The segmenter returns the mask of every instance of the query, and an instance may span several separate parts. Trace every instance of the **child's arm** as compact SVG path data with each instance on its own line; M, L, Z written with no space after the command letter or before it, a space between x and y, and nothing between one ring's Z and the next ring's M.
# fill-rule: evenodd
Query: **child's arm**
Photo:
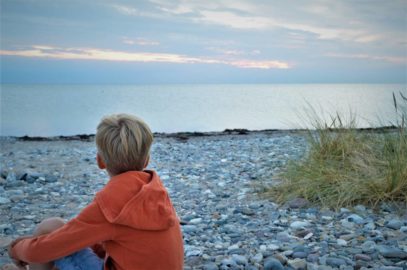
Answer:
M20 241L13 246L11 252L12 257L21 261L32 263L45 263L71 254L84 248L103 241L113 239L114 231L114 226L106 220L99 207L96 202L92 202L76 217L62 227L51 233L37 237L28 238Z
M24 239L31 238L31 236L21 236L17 238L10 243L8 249L8 253L9 257L13 260L13 262L17 267L26 269L25 268L27 265L27 263L18 259L13 257L12 254L12 247L16 244Z

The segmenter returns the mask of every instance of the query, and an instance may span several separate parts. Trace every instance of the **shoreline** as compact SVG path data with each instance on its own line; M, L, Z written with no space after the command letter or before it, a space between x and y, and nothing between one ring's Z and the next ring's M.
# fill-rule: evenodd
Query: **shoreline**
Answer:
M193 137L207 137L214 136L237 135L262 134L299 134L304 133L310 130L314 132L314 129L267 129L257 130L241 129L238 128L234 129L226 129L222 131L207 131L201 132L195 131L175 132L171 133L159 132L154 132L154 137L165 138L173 138L181 140L187 140ZM14 139L20 141L91 141L95 138L95 134L77 134L75 135L68 135L46 136L30 136L26 135L22 136L0 136L0 140ZM369 127L367 128L357 128L354 130L361 132L379 132L379 133L396 131L398 127L394 126ZM332 129L333 132L336 129Z
M158 137L152 146L150 168L156 170L167 190L179 217L184 238L184 270L201 269L213 270L226 269L367 269L402 270L406 268L407 248L407 211L398 212L393 204L384 204L375 209L369 206L359 205L334 211L328 208L315 206L303 200L294 200L282 205L259 195L262 186L276 184L279 180L279 173L283 171L290 160L298 160L305 154L307 146L306 133L279 131L229 131L214 133L206 137L199 133L187 133L185 140L180 137ZM0 140L0 163L2 167L0 175L0 266L12 262L7 254L7 245L18 236L30 234L37 224L46 217L57 216L69 220L74 217L93 199L95 194L109 181L109 176L98 168L95 161L96 148L91 136L86 140L52 140L46 141Z

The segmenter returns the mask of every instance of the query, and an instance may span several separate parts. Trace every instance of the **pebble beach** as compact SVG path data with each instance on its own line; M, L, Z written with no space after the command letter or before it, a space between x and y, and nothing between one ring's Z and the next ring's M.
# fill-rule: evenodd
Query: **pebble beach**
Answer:
M392 204L383 204L374 209L363 205L335 210L309 204L305 199L297 198L283 205L277 204L270 199L260 195L262 187L279 183L279 173L283 171L288 161L301 159L307 152L307 141L305 131L263 131L259 132L231 131L220 133L157 135L153 144L149 168L157 171L168 190L181 222L184 240L185 258L185 269L204 269L208 270L231 269L253 270L258 269L278 270L285 269L366 269L399 270L407 269L407 210ZM110 178L95 165L96 148L92 137L64 139L52 138L44 140L23 140L15 138L3 137L0 141L1 152L0 157L1 172L0 185L0 266L11 262L7 255L7 245L18 236L29 234L43 218L58 216L68 220L77 215L92 199L96 192L104 186Z

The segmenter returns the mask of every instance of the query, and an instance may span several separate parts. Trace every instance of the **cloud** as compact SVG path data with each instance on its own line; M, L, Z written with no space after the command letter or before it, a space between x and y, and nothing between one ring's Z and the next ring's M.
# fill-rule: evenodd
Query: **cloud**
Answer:
M186 14L193 12L193 11L194 10L187 6L180 5L175 8L168 8L160 6L159 9L165 12L175 14L175 15Z
M197 1L171 0L148 0L153 8L146 12L127 5L111 5L115 9L124 15L139 16L170 21L174 20L187 22L192 22L196 24L217 25L236 30L249 31L262 31L272 34L279 31L304 33L312 35L311 39L322 40L330 40L346 42L350 44L355 43L364 44L385 41L396 44L405 39L405 33L393 30L384 24L378 24L377 19L380 14L376 14L378 8L366 11L366 6L361 4L350 5L345 2L337 2L329 3L322 1L311 1L299 6L295 2L288 0L269 3L240 0ZM382 5L392 10L402 4L394 2L394 4ZM294 47L299 47L297 43ZM292 37L288 36L288 40Z
M333 27L325 27L315 26L311 24L289 22L284 20L268 18L260 16L253 16L239 15L231 12L215 11L201 11L200 13L201 17L195 18L195 22L201 22L226 26L236 29L249 30L270 30L279 28L282 29L287 29L293 31L299 31L311 33L317 35L317 38L323 40L335 40L352 41L362 43L372 42L381 38L381 35L377 34L372 34L364 30L358 29L352 29Z
M231 65L241 68L247 68L266 69L273 69L271 68L280 69L287 69L291 66L287 63L282 62L278 61L264 61L244 60L240 60L238 61L232 61L228 63Z
M161 44L157 41L149 40L150 39L141 38L131 39L127 37L123 37L122 40L123 43L128 45L132 45L149 46L155 46Z
M387 56L377 56L365 54L344 54L332 53L328 53L324 55L326 56L336 58L358 59L368 60L386 62L396 64L401 64L405 65L406 62L407 64L407 57Z
M233 29L249 31L254 30L266 31L271 32L277 29L304 32L314 34L316 39L323 40L336 40L359 43L368 43L375 42L379 40L399 40L398 34L393 33L389 33L388 29L381 29L377 27L375 17L378 14L372 14L373 10L365 14L366 6L360 4L350 5L345 2L337 2L329 3L321 1L311 1L299 6L293 1L276 1L271 3L265 3L242 0L224 0L204 2L198 1L149 0L156 8L156 12L162 15L194 22L206 24L218 25Z
M128 16L132 16L145 17L157 19L161 19L163 18L163 14L151 12L147 12L143 10L137 9L131 6L121 5L116 4L108 5L108 7L110 7L122 14Z
M248 55L258 55L261 53L260 50L253 50L249 51L233 49L225 48L211 47L207 47L206 49L217 53L229 56Z
M140 11L139 11L136 9L135 8L123 5L110 5L120 13L124 14L125 15L140 15Z
M304 24L286 23L279 23L278 25L281 27L297 31L302 31L317 34L319 39L324 39L328 40L332 39L335 40L352 41L360 43L365 43L375 41L381 38L379 34L374 35L362 30L347 29L343 28L339 28L329 27L331 28L324 27L320 27L309 25Z
M221 25L233 28L240 29L265 29L273 24L271 19L256 16L242 16L231 12L221 11L212 11L204 10L200 12L201 16L194 19L195 21Z
M291 68L290 64L285 62L273 60L258 60L242 59L238 60L234 59L221 59L201 57L192 57L184 55L167 53L128 52L91 48L67 48L38 45L34 45L30 49L22 50L0 50L0 55L39 58L47 58L67 60L96 60L107 61L130 62L146 62L167 63L190 64L200 63L203 64L222 64L234 66L240 68L269 69L286 69Z

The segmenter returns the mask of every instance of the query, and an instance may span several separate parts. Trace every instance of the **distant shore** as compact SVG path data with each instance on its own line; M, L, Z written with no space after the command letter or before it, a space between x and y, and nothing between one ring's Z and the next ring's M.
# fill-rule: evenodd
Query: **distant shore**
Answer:
M181 140L187 140L192 137L222 136L223 135L237 135L260 134L281 134L304 133L308 131L307 129L267 129L259 130L237 129L226 129L222 131L192 132L176 132L172 133L158 132L154 132L154 137L169 138L175 138ZM95 138L95 134L78 134L74 135L45 136L0 136L0 139L15 139L21 141L59 141L57 140L66 141L91 141ZM391 132L396 130L398 128L395 126L382 126L380 127L358 128L357 127L356 131L367 132Z

